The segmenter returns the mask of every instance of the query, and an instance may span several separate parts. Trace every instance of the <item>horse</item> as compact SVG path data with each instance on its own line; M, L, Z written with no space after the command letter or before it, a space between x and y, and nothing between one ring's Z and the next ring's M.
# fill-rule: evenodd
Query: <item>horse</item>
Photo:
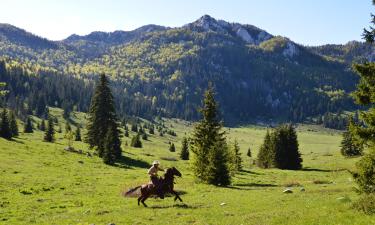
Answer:
M170 193L175 195L174 201L176 201L178 198L180 202L184 202L183 201L180 197L176 191L174 191L174 182L175 176L182 177L182 174L174 167L166 169L164 176L164 178L161 178L159 182L160 188L163 195L167 193ZM148 199L151 195L155 195L156 193L156 188L154 184L150 183L142 185L141 185L131 189L125 193L125 197L126 196L130 194L140 188L141 192L141 196L138 199L138 204L139 206L141 202L145 208L146 207L148 206L145 204L146 199Z

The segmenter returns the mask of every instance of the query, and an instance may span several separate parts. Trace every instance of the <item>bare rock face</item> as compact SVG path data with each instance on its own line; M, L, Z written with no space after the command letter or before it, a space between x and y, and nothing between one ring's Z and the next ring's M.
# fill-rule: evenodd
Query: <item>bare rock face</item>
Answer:
M292 57L299 54L299 51L296 45L290 41L288 41L286 45L286 47L283 52L282 54L285 56L290 57Z

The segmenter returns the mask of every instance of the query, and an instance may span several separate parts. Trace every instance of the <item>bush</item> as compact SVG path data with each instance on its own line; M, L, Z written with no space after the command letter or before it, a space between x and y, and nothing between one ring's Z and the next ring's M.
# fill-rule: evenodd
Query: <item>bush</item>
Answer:
M142 148L142 143L140 139L139 134L138 134L134 136L133 137L131 141L131 146L137 148Z
M375 214L375 194L364 194L366 195L362 195L354 204L353 202L353 208L354 208L365 213L366 214Z

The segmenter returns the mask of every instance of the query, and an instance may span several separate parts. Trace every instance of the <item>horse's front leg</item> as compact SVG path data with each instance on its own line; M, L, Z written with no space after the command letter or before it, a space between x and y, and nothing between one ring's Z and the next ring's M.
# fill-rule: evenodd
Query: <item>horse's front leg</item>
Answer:
M174 202L175 201L178 199L181 201L179 202L183 202L183 201L180 197L176 191L172 190L171 191L175 196Z

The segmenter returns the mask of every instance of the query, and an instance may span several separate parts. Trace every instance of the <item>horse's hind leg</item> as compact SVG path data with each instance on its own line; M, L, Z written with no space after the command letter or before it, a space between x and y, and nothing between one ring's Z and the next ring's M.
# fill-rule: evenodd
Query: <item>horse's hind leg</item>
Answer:
M180 197L176 191L172 190L172 192L175 196L174 202L175 201L176 201L178 198L180 202L184 202L183 201Z
M143 196L141 195L138 199L138 207L140 204L140 202Z
M145 207L149 207L145 204L145 200L150 196L148 195L147 195L143 197L141 201L141 202L144 206Z

